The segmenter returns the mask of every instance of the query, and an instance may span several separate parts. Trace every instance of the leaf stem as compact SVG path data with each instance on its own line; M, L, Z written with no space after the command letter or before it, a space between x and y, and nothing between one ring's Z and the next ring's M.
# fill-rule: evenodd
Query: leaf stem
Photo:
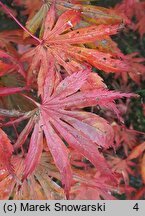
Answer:
M6 13L12 17L19 26L33 38L41 44L42 42L42 40L41 40L30 32L28 29L23 26L11 12L6 5L4 5L0 0L0 5Z

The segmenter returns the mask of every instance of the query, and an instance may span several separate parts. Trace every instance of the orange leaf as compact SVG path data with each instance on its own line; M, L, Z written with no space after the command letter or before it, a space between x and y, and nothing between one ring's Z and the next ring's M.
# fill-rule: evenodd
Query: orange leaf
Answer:
M142 154L145 149L145 142L143 142L143 143L138 145L133 149L128 157L128 160L130 160L134 159L138 157Z

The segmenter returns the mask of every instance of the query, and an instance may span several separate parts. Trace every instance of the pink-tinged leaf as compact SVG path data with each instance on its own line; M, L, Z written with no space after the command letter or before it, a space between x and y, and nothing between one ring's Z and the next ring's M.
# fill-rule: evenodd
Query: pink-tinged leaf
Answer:
M84 84L83 86L82 84L81 91L93 90L96 89L107 88L107 87L103 81L103 79L96 73L90 73L88 76L88 77L85 83Z
M136 1L137 0L123 0L122 2L116 5L116 11L120 12L124 12L122 13L126 14L127 17L131 19L132 15L133 16L134 11L135 7L134 9Z
M42 98L42 104L40 108L40 120L47 142L48 147L60 172L62 176L62 182L65 186L66 194L69 190L71 185L71 171L68 157L69 157L68 151L64 141L66 141L69 146L73 148L79 152L85 157L100 171L101 175L107 176L111 181L115 181L115 178L108 165L103 155L99 151L99 147L106 149L110 147L114 147L114 134L112 128L108 125L107 121L98 116L94 114L89 114L85 112L77 111L75 109L91 106L100 105L101 107L117 109L114 102L115 99L119 99L123 97L127 97L134 96L134 94L122 94L118 92L108 91L107 89L101 88L93 90L87 90L81 91L82 86L84 86L90 74L91 73L89 69L81 71L74 73L60 82L59 84L54 82L54 78L55 72L53 72L54 65L53 67L54 61L51 67L51 76L47 76L45 82L44 90L44 94ZM51 89L49 93L49 88Z
M126 61L126 65L127 63L129 70L128 68L128 73L132 80L136 82L139 85L142 79L143 81L145 74L145 68L144 61L145 63L145 58L139 56L139 53L135 52L124 56L124 61ZM128 79L128 76L125 80L124 78L123 81L127 83ZM124 74L124 76L126 75L127 77L127 74ZM123 75L122 73L122 77L123 79Z
M133 176L135 176L135 172L134 171L131 167L134 167L135 165L135 163L126 159L121 159L123 158L116 157L109 155L108 154L109 161L110 159L110 164L112 168L113 171L122 175L122 177L126 185L129 185L129 174Z
M53 29L55 22L56 17L55 10L55 6L53 3L49 10L46 17L44 25L44 30L43 39L47 38L49 34L49 32Z
M49 121L49 117L47 113L42 109L41 111L43 128L47 142L47 144L55 162L55 163L59 170L61 174L62 183L64 186L65 192L68 197L69 192L72 182L72 175L71 168L69 162L69 153L65 145L58 135L57 134L51 125Z
M67 31L72 28L80 21L80 17L81 13L77 11L71 10L69 10L67 11L61 15L56 23L56 24L53 29L47 36L47 40L49 43L49 40L53 38L55 34L55 36L56 36L61 34Z
M89 142L93 142L95 144L104 148L114 147L114 141L113 143L114 137L114 133L112 127L110 126L109 125L106 120L94 114L85 112L77 111L72 111L58 110L56 114L60 119L70 125L80 133L88 139L89 139ZM59 111L59 115L58 113Z
M105 37L109 35L113 35L117 33L117 32L120 28L120 26L118 25L101 25L97 26L91 26L84 28L80 28L67 33L62 35L56 36L56 37L49 40L49 43L58 43L56 44L63 43L75 44L86 43L93 42L99 39L103 39Z
M61 107L63 106L65 109L76 108L81 108L86 107L100 105L98 106L107 108L109 102L110 103L114 103L114 100L123 98L124 97L134 97L138 96L136 94L128 93L122 93L113 91L109 91L106 89L99 89L95 90L82 92L76 92L75 94L71 95L70 96L60 100L56 98L55 100L55 98L49 102L49 99L47 103L48 105L49 103L51 108L53 106L54 108L58 106ZM110 109L110 105L109 103L109 107Z
M109 108L117 109L114 102L115 99L119 99L123 97L127 97L134 96L133 94L122 94L118 92L109 91L103 88L89 91L91 90L80 91L81 87L85 84L90 73L90 70L85 70L73 74L66 78L55 87L55 85L51 96L44 95L45 99L42 104L41 109L41 113L43 121L44 132L47 137L47 143L53 143L60 142L62 146L64 143L60 140L61 135L65 141L73 148L80 152L85 157L104 175L107 173L109 179L115 179L111 172L103 155L99 152L98 148L101 147L105 148L114 147L113 138L114 140L114 134L112 129L105 120L99 117L94 114L88 114L85 112L74 111L74 109L83 108L83 107L99 105L105 108L109 106ZM55 158L58 153L58 149L55 148L53 152ZM45 83L45 89L49 86L48 82ZM55 136L58 141L54 140ZM59 161L55 161L57 165ZM61 170L62 166L58 169ZM49 125L46 127L47 123Z
M26 87L0 87L0 96L5 96L18 93L24 91L22 90L26 90Z
M42 52L42 57L41 64L39 72L37 81L38 85L38 95L42 95L42 97L46 96L46 98L49 98L53 92L55 83L57 84L57 79L60 79L57 76L56 70L54 64L54 60L53 56L44 49ZM48 77L48 73L49 71L49 75ZM45 100L44 97L43 100Z
M66 44L64 48L58 45L53 48L56 49L61 50L58 52L66 53L81 62L81 61L85 61L89 63L100 70L102 70L106 72L125 72L129 69L128 68L127 64L123 61L116 58L116 60L111 54L107 53L104 53L94 49L91 49L67 45Z
M114 133L112 128L104 118L102 118L99 116L92 113L77 111L70 111L72 112L66 111L65 114L71 119L68 119L68 123L70 124L79 131L80 131L88 137L91 141L96 143L97 145L107 149L107 148L112 147L114 147L114 141L113 143L114 137ZM66 120L66 118L63 119ZM71 116L72 118L69 117Z
M0 128L0 156L1 154L0 159L0 168L5 169L6 169L11 173L13 173L13 169L10 161L12 154L13 150L13 146L11 144L9 139L4 131Z
M86 43L87 47L90 45L88 43L94 43L94 41L106 38L109 35L117 34L115 33L122 27L117 24L111 25L112 24L106 25L94 26L77 29L76 25L80 20L81 14L81 10L69 10L65 12L58 17L55 17L55 10L53 3L43 23L44 28L41 33L42 42L37 47L33 48L27 53L23 55L22 59L27 61L30 65L28 72L27 81L28 87L34 81L38 78L38 95L43 95L43 91L44 81L47 75L50 71L49 59L48 55L52 55L54 59L56 70L60 75L63 79L63 76L61 72L62 66L69 75L79 70L85 69L87 64L91 65L97 68L106 72L126 72L128 69L126 64L116 55L98 51L99 50L84 47ZM55 22L55 18L57 20L55 24Z
M25 164L25 168L23 178L24 181L26 179L28 175L30 175L35 169L40 160L43 148L43 133L41 127L40 128L40 123L36 123L34 129L33 133L31 137L29 148L26 158L24 162Z
M85 83L88 77L88 75L90 72L90 70L86 70L88 69L81 71L80 71L71 75L72 76L67 77L61 82L60 83L57 87L54 94L53 93L52 99L56 98L63 99L71 95L79 90L80 90L81 86Z
M89 172L90 172L90 168L88 172L89 173L84 172L84 170L74 174L75 177L73 178L75 179L77 183L76 184L72 190L72 194L76 196L72 198L72 199L91 200L101 200L102 198L105 200L115 200L115 198L112 194L111 196L111 192L116 192L114 191L118 190L118 186L113 184L113 182L108 182L108 180L107 178L102 176L99 172L96 172L95 177L93 173L92 176Z
M28 136L32 130L35 122L34 117L31 117L29 121L26 126L19 135L17 140L15 144L14 145L14 149L17 149L21 147L25 142Z
M107 175L108 179L110 179L115 182L115 178L112 173L105 159L101 153L99 151L97 145L89 140L85 135L78 131L68 124L63 121L60 120L53 117L53 120L51 117L51 121L54 126L66 141L71 147L75 149L79 152L85 157L100 171L102 175Z
M53 55L57 61L58 64L60 65L66 70L67 74L71 75L74 72L79 71L83 69L84 69L85 65L85 62L83 65L74 58L73 58L69 56L68 55L68 54L64 52L65 51L61 49L60 51L55 45L55 48L54 46L52 50L51 50ZM60 54L61 51L61 56Z

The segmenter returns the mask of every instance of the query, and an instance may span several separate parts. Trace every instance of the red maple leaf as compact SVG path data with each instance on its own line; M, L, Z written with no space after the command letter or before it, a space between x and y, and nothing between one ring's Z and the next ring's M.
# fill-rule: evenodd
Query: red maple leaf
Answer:
M42 131L44 131L48 147L54 159L54 161L60 172L62 177L62 182L65 187L65 190L67 194L70 189L72 180L72 173L69 158L69 151L65 143L65 142L70 146L78 151L92 163L101 173L109 178L114 179L113 175L109 168L103 155L99 152L99 148L106 148L113 147L113 140L114 136L112 128L105 119L102 118L97 115L79 110L81 108L98 105L102 107L105 106L117 110L114 103L114 100L119 98L132 96L132 94L122 94L118 92L109 91L103 88L94 90L84 89L86 90L81 91L82 86L86 83L90 73L90 70L79 71L66 78L60 82L56 74L53 57L49 59L50 63L49 74L45 81L44 90L42 100L42 104L37 112L38 118L36 118L34 130L31 139L28 153L25 161L26 165L25 171L23 179L25 179L35 168L41 155L42 151L41 141L42 137ZM18 141L17 144L19 146Z
M85 45L86 43L93 42L106 36L116 34L120 27L119 25L102 25L96 26L96 25L83 28L73 29L80 20L81 12L72 10L67 11L60 16L56 22L56 19L54 5L52 5L46 17L44 24L44 28L42 32L42 41L40 45L30 51L26 53L22 56L23 61L31 62L28 72L27 82L29 86L32 81L32 76L34 79L34 74L38 75L38 94L42 94L44 82L48 72L49 64L48 66L49 60L51 54L55 60L55 63L57 66L58 71L60 71L60 66L64 68L68 74L70 74L85 67L85 63L83 66L81 62L86 62L105 72L120 72L128 70L126 64L122 61L116 58L110 54L101 52L95 49L86 48Z

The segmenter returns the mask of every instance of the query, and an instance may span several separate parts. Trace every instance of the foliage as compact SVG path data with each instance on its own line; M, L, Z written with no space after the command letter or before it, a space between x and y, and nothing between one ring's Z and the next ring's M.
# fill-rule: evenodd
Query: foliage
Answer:
M134 93L134 86L142 86L143 79L145 72L144 58L140 56L139 52L133 51L129 53L123 53L113 38L129 29L138 30L142 41L144 33L143 23L145 18L143 1L123 1L113 9L94 5L95 1L79 0L66 1L62 0L49 0L43 1L37 0L33 6L28 0L14 0L12 5L4 5L0 0L1 11L11 18L19 25L20 29L0 31L0 154L0 199L116 199L124 194L126 199L139 199L145 197L145 190L143 185L145 181L145 144L143 140L144 132L135 130L129 118L131 114L133 97L138 104L140 99L138 94ZM139 188L131 185L131 178L138 178L140 182ZM26 21L24 25L16 18L25 17ZM17 13L16 7L21 8L21 14ZM135 24L132 18L136 16ZM143 13L138 13L139 9ZM109 90L110 85L113 90ZM142 110L144 114L144 104Z

